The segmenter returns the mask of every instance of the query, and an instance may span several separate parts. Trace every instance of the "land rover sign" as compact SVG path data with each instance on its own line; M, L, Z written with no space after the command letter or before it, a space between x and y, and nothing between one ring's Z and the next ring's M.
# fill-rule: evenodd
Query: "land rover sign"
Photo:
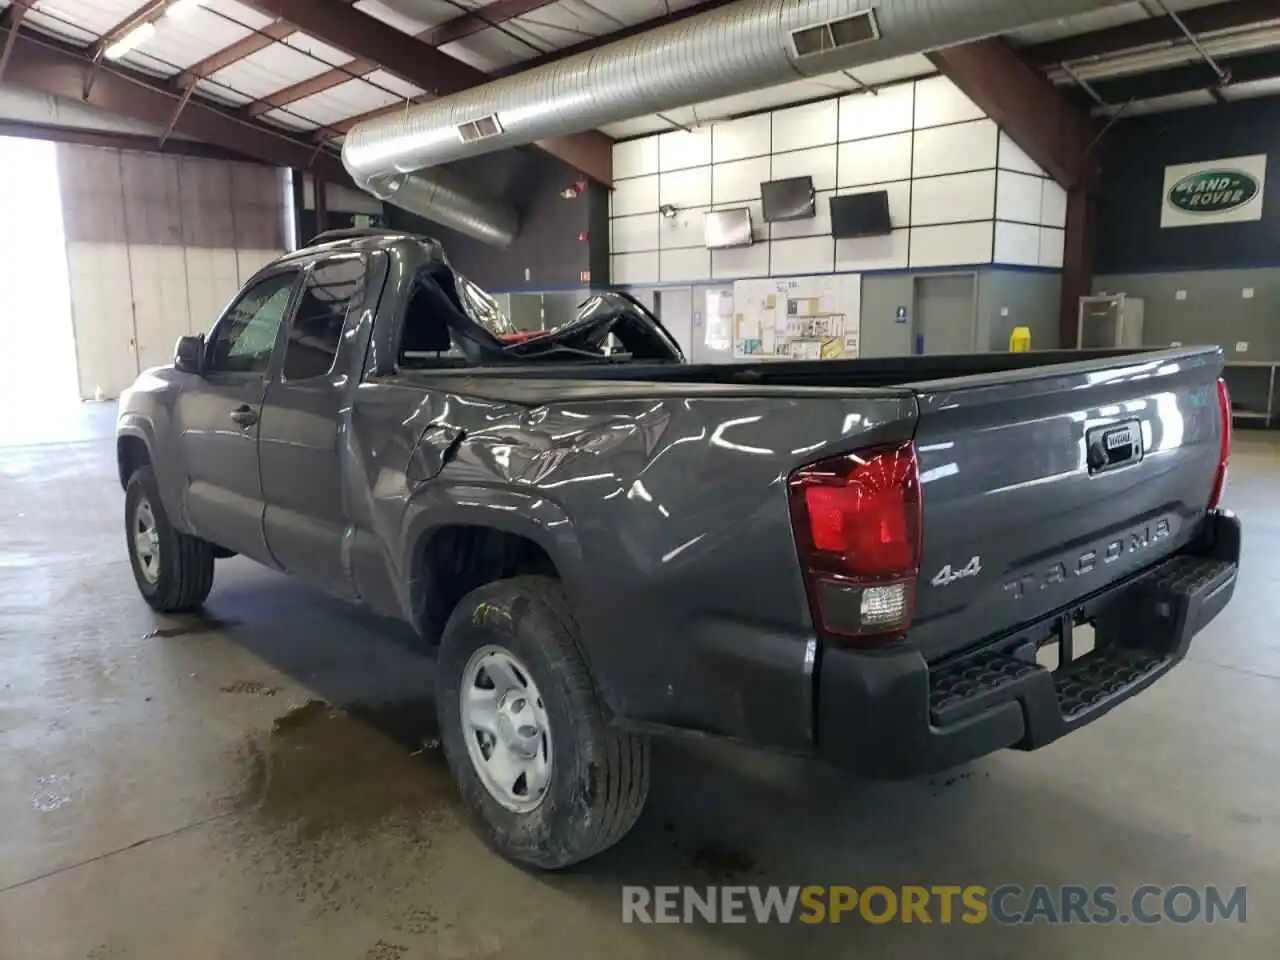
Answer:
M1266 161L1265 154L1166 167L1161 226L1168 227L1252 221L1261 220Z

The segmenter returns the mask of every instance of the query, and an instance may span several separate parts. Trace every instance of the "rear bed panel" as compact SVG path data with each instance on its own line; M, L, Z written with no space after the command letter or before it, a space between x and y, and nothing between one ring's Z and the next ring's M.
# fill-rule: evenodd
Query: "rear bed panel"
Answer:
M1188 542L1205 511L1218 461L1217 379L1221 369L1221 354L1206 350L1200 354L1149 355L1126 367L1057 372L1042 378L1017 377L1002 383L921 385L917 444L921 471L924 541L915 621L909 636L931 661L1041 617L1152 563ZM1086 460L1086 435L1097 428L1132 423L1141 430L1143 455L1139 462L1092 474Z

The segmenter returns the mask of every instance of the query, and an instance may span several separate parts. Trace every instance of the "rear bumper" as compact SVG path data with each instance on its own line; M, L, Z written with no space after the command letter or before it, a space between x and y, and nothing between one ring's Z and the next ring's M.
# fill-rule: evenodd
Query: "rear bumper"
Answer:
M1224 608L1234 592L1240 549L1240 523L1234 515L1215 511L1206 518L1201 535L1188 551L1086 600L1080 605L952 661L930 666L916 650L872 653L829 648L822 656L817 678L816 733L818 751L824 758L873 778L904 779L952 767L1003 748L1036 749L1092 721L1156 681L1184 657L1194 636ZM1038 643L1072 622L1093 622L1097 648L1050 673L1027 656Z

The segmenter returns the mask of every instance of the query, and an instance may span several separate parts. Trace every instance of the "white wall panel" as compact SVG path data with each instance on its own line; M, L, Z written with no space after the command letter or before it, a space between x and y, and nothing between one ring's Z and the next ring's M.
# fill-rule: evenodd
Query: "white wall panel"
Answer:
M656 211L660 205L659 196L659 177L655 174L632 179L616 181L612 194L612 215L617 217Z
M1007 133L1001 130L999 138L999 168L1044 177L1048 174L1018 146Z
M712 160L712 132L710 128L699 128L690 131L678 130L663 134L658 137L659 163L660 171L665 172L709 165Z
M774 154L772 158L772 179L776 180L807 175L812 177L815 190L833 190L837 185L837 165L838 149L833 145L792 152Z
M615 180L652 174L659 171L659 142L657 137L647 137L613 144L613 171Z
M1067 195L1065 190L1053 180L1047 179L1042 181L1041 223L1046 226L1065 228L1067 207Z
M851 271L870 271L906 268L909 264L910 229L896 229L888 236L836 240L835 246L835 269L842 272Z
M718 123L712 128L712 158L714 163L720 164L750 157L768 155L771 151L771 114L766 113Z
M950 80L943 76L935 76L915 82L915 102L914 125L917 130L925 128L985 118L985 113Z
M659 217L658 231L659 237L658 247L663 250L688 247L705 247L705 215L708 207L688 209L679 209L675 218Z
M185 251L188 292L188 306L189 334L208 333L224 309L239 290L238 272L235 251L231 249L188 247Z
M185 251L184 247L137 245L130 244L129 263L139 370L172 363L176 340L190 330Z
M835 195L834 191L816 192L815 201L815 216L809 219L778 222L769 225L769 235L771 240L776 240L818 235L827 236L831 235L830 198Z
M996 167L998 130L993 121L986 119L916 131L914 138L913 176L920 177L957 173Z
M1048 227L1040 227L1039 265L1043 267L1058 268L1063 267L1065 231Z
M913 138L911 132L840 144L838 160L838 187L844 187L911 179L912 165Z
M1037 177L1005 170L1000 170L997 179L996 214L997 219L1033 224L1040 224L1042 220L1041 207L1044 181Z
M710 251L704 248L686 248L688 249L665 250L660 253L660 280L664 283L704 279L710 276Z
M1034 266L1039 264L1040 254L1040 226L999 221L995 225L995 244L994 261L997 263Z
M93 398L99 389L105 397L115 397L132 383L138 372L134 341L132 296L127 245L121 243L69 242L67 249L69 281L80 393L83 398Z
M778 276L831 273L834 269L834 241L831 236L784 240L771 242L770 251L770 275Z
M922 227L913 227L911 231L909 266L913 268L990 263L993 237L993 226L991 221L982 222Z
M242 286L260 270L283 253L283 250L260 249L237 249L236 254L239 279Z
M913 127L914 83L905 83L885 87L874 93L862 92L840 99L839 124L839 140L844 141L882 136L888 134L910 131Z
M612 253L625 253L658 249L659 243L660 213L648 213L633 216L616 218L611 221L612 232L610 249Z
M775 152L796 150L833 143L837 140L839 102L834 99L775 111L772 115L772 147Z
M713 169L712 198L717 205L760 198L760 184L772 179L772 162L768 155L759 157L721 164L716 164Z
M749 247L715 250L711 251L711 260L712 276L717 279L730 279L768 276L769 272L770 243L756 243Z
M611 257L611 282L623 285L653 283L659 282L660 264L658 251L639 253L615 255Z
M969 173L918 179L911 183L911 225L916 226L992 219L995 206L996 170L988 170Z
M711 189L711 166L705 166L660 174L659 205L671 204L680 209L707 206L712 202Z

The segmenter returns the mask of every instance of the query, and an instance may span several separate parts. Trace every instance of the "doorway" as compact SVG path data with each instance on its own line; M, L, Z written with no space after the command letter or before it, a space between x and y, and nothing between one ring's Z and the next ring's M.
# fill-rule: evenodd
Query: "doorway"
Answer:
M914 299L915 303L914 352L918 354L937 355L971 353L976 349L976 275L972 273L922 275L915 279Z
M80 405L65 240L55 144L46 141L0 137L0 168L8 174L0 184L0 288L6 292L0 320L0 408L35 412L40 415L8 418L4 430L7 440L22 440L8 435L22 425L35 441L59 433L57 422L77 419Z

